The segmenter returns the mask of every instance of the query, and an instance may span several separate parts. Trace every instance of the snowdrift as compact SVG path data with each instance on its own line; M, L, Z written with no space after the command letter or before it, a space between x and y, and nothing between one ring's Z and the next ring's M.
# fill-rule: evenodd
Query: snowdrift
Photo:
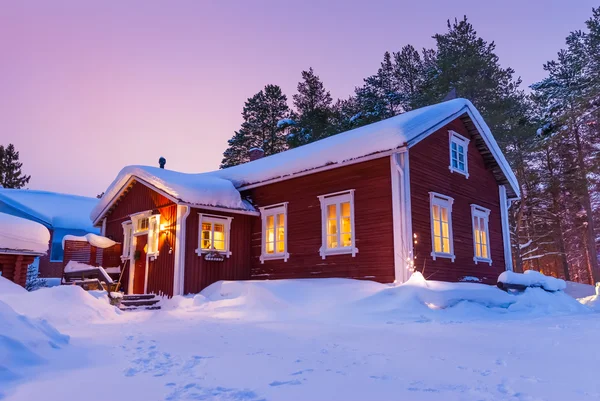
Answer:
M43 318L53 325L59 327L78 325L99 320L109 320L122 313L108 302L106 292L87 292L77 286L60 286L49 288L44 288L31 292L15 290L4 292L7 283L22 289L0 276L0 300L7 304L18 313L25 315L30 318Z
M567 314L590 313L590 309L561 291L550 293L540 288L530 288L520 294L512 295L491 286L475 283L451 283L425 280L420 273L415 273L407 283L396 286L364 281L345 279L310 279L263 281L223 281L215 283L192 298L174 300L172 305L191 310L199 310L221 318L240 318L254 320L282 320L308 318L320 318L351 321L370 320L407 320L412 321L425 319L448 320L467 320L486 319L502 316L509 318L530 317Z
M6 383L18 379L27 369L44 363L46 359L57 355L58 350L69 343L69 337L61 333L45 320L31 318L18 313L6 303L0 300L0 399L4 398L2 389L6 387ZM9 294L13 297L20 297L28 295L27 291L0 276L0 294L5 295Z

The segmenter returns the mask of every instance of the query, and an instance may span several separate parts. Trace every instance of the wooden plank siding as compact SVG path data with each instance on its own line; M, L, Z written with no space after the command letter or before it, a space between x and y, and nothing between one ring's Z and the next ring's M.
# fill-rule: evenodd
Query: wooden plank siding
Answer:
M484 283L495 284L498 274L505 270L498 185L493 173L486 165L482 156L471 142L468 147L468 179L462 174L450 172L449 137L448 129L451 129L471 140L471 136L461 120L457 119L416 144L409 149L413 233L417 235L417 243L415 247L415 269L423 272L425 277L434 280L457 281L466 276L479 277ZM440 258L434 261L430 254L432 254L429 191L436 192L454 198L452 210L452 220L455 260ZM490 247L493 266L481 262L477 264L473 261L474 251L471 212L471 204L476 204L491 210L489 218Z
M197 293L211 284L220 280L246 280L250 278L251 238L251 229L252 221L261 219L259 217L253 216L192 208L186 222L186 240L184 282L184 294ZM198 255L195 250L199 248L199 213L219 216L232 217L230 235L230 246L231 256L221 261L206 261L203 255Z
M53 242L54 236L54 230L48 228L50 235L50 242L49 240L50 247L48 251L45 255L39 257L39 278L61 278L63 274L63 261L50 261L51 247Z
M28 255L6 254L0 253L0 269L3 277L15 283L24 287L26 286L27 270L28 266L33 263L36 256Z
M148 270L148 284L147 291L151 293L173 295L174 258L175 254L175 232L176 206L172 201L142 184L134 183L107 215L106 236L118 242L123 243L123 234L122 223L130 219L129 215L149 210L158 211L161 215L161 223L166 225L167 229L159 235L159 255L154 262L150 260ZM129 262L121 280L126 291L129 278Z
M250 278L255 279L276 279L336 277L373 280L381 282L394 282L393 230L390 161L389 156L381 158L270 184L247 190L241 195L248 196L258 208L288 201L288 251L290 256L287 262L280 260L268 260L260 262L262 230L261 219L257 217L252 220L251 246L252 252ZM321 232L322 228L320 202L317 196L354 189L356 245L359 251L355 258L350 254L321 257L319 251L322 244Z

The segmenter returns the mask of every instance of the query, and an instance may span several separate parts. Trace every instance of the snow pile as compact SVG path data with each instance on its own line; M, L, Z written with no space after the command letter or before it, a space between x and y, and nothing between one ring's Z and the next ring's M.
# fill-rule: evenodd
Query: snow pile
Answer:
M78 286L60 286L49 288L42 288L34 292L20 291L4 292L7 280L0 277L0 300L8 305L18 313L25 315L30 318L39 318L44 319L54 326L59 327L85 325L95 321L112 320L121 312L109 304L107 295L105 291L87 292Z
M566 293L574 298L582 298L590 296L595 295L596 291L594 286L592 285L580 283L570 281L566 281L566 286L565 293Z
M63 250L65 245L65 241L87 242L91 245L100 248L104 249L109 248L117 244L117 242L105 237L93 233L89 233L83 236L67 235L63 236L62 244Z
M2 390L8 382L23 376L27 368L44 363L46 358L51 356L68 343L69 337L61 334L50 324L43 320L30 318L19 314L5 302L0 299L0 399L4 398ZM28 292L19 286L5 279L0 276L0 295L5 296L18 297L27 296Z
M593 310L597 312L600 312L600 283L597 283L595 287L595 295L593 295L586 297L580 298L579 301L580 302Z
M509 271L502 272L498 278L499 283L523 285L529 287L540 287L548 291L560 291L566 289L566 284L564 280L548 276L546 276L539 272L531 270L527 270L522 274Z
M65 273L72 273L76 272L92 270L96 269L99 270L100 274L103 278L106 283L113 283L112 279L104 268L100 266L93 266L76 261L70 260L65 267L64 270ZM114 271L114 268L109 268L113 271Z
M451 283L425 280L420 273L414 273L409 281L401 285L394 286L371 282L346 279L310 279L259 281L221 281L213 284L192 298L174 300L173 306L182 309L204 311L215 317L252 320L283 320L311 318L345 321L376 320L404 320L439 319L462 320L487 319L500 316L515 317L525 316L530 317L550 315L588 313L589 309L562 292L550 293L538 288L530 288L521 294L511 295L493 286L476 283Z
M54 228L80 229L90 232L98 232L99 230L93 226L92 222L89 217L90 212L98 202L98 199L73 195L42 191L19 189L0 189L0 201L24 213L28 214Z
M0 249L20 250L43 254L47 252L49 245L50 235L48 229L39 223L14 216L3 213L0 213Z
M106 191L100 201L92 211L90 216L92 220L96 220L106 207L121 190L126 183L133 177L139 178L180 201L199 206L213 206L241 210L252 211L256 210L246 201L242 200L240 194L230 181L208 173L190 174L147 166L127 166L121 170L116 178Z

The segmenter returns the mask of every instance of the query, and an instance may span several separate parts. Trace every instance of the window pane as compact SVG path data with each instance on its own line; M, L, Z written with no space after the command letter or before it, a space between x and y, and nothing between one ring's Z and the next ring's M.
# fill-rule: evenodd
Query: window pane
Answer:
M344 233L351 233L351 221L349 217L343 217L342 220L341 232Z
M475 237L477 241L478 239L478 234L477 236L479 229L479 219L480 218L476 217L474 219L474 229L476 234Z
M349 247L352 245L351 240L351 234L349 233L345 234L341 234L341 246L344 247Z
M462 153L461 152L458 156L458 160L461 162L464 162L464 154Z
M485 258L489 258L488 251L488 249L486 245L482 245L481 257Z
M212 227L211 228L211 223L203 223L202 226L202 230L206 230L211 231Z
M279 253L283 253L285 251L284 246L284 241L278 241L277 244L277 252Z
M337 220L335 219L329 219L327 223L327 233L328 235L332 235L337 234Z
M458 168L458 163L456 159L453 159L452 162L452 167L454 168Z
M268 215L266 219L266 227L269 228L273 228L274 226L274 216L272 215Z
M327 208L327 215L328 219L331 219L336 218L337 214L336 211L336 205L334 204L332 205L328 205Z
M464 154L464 147L462 145L458 145L457 148L458 148L458 152L461 154Z
M330 248L337 248L338 245L337 240L337 236L335 235L328 235L327 240L327 247Z
M448 253L450 253L449 238L443 238L443 252Z
M440 222L436 220L435 219L433 223L434 231L434 236L439 237L441 236Z
M203 239L201 242L201 248L204 249L209 249L211 248L210 244L210 240L208 239Z
M351 213L350 212L350 204L349 202L345 202L341 204L341 215L345 217L350 217Z
M284 214L278 214L277 217L277 226L283 228L284 224Z
M449 238L449 227L448 223L444 223L443 221L442 226L442 236L445 238Z
M271 243L275 242L275 233L273 229L267 229L266 232L266 241L267 243Z
M214 247L215 249L221 251L225 251L225 243L223 239L223 241L219 240L216 239L216 235L215 234Z
M457 147L457 146L455 142L452 142L451 144L451 148L454 152L455 154Z
M225 239L225 235L223 226L219 227L219 225L215 225L214 240L217 241L224 241ZM220 231L219 229L220 227Z
M445 223L449 222L448 221L448 209L444 207L441 207L441 221Z
M266 252L270 254L274 253L274 243L272 242L267 242L266 245Z
M432 206L433 214L433 219L436 220L440 220L439 211L439 207L438 205L434 205Z
M459 170L464 171L465 171L465 166L464 162L459 162L458 167Z
M434 237L434 251L437 252L442 252L441 239L439 236L435 236L437 237Z

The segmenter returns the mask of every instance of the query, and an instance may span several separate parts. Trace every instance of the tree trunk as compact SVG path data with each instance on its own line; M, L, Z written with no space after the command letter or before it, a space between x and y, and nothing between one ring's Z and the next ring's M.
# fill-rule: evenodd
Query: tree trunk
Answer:
M593 213L589 190L589 184L586 173L587 169L585 164L585 160L581 140L579 133L579 129L575 126L574 133L577 152L578 172L581 183L581 190L582 202L586 215L586 231L585 240L587 260L593 281L596 282L600 282L600 274L598 260L598 256L595 241L595 231L593 217Z

